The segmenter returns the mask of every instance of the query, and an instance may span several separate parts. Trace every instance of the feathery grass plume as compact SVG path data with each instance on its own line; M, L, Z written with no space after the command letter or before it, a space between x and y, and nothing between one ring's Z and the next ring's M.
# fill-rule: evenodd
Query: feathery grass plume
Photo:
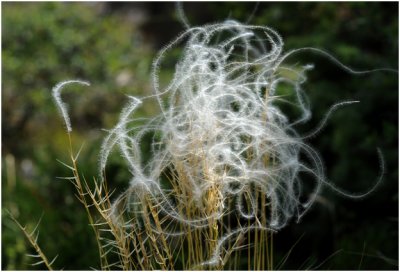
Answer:
M112 149L117 145L132 175L128 190L115 200L109 217L124 230L138 228L149 235L149 239L178 239L185 249L178 250L185 261L183 268L188 269L200 265L223 268L233 251L241 249L235 245L243 242L244 233L263 239L272 243L271 233L285 227L293 217L299 220L313 203L322 186L327 184L336 191L351 197L357 196L345 193L326 181L323 163L317 152L303 140L320 131L333 111L342 106L352 104L359 101L345 101L332 106L319 126L312 132L304 136L298 134L294 126L308 121L312 115L306 93L300 87L306 80L306 71L313 68L312 64L299 67L285 65L285 61L295 50L283 55L283 40L277 32L269 27L246 25L230 20L222 23L190 28L169 44L160 51L153 64L153 79L154 95L142 99L157 99L162 113L146 125L138 127L132 125L135 120L129 118L141 101L135 98L124 108L118 123L105 139L100 156L100 172L105 170L107 159ZM182 56L176 64L174 77L164 89L160 87L159 74L163 67L163 61L172 50L181 45L183 49ZM152 132L159 136L153 138L152 147L153 156L147 164L142 161L139 147L145 134ZM263 257L254 262L254 268L272 268L272 249L261 247L254 252L260 255L270 252L266 261ZM295 101L290 101L276 93L279 84L292 86ZM298 118L292 121L279 106L282 102L294 106L299 112ZM314 179L311 192L305 192L300 173L306 173ZM340 63L330 55L328 56L349 72L354 71ZM153 249L157 247L157 242L147 242ZM159 250L160 258L166 257Z
M85 81L77 80L67 80L69 81L64 81L57 84L52 90L52 95L56 103L58 109L61 115L64 120L67 131L69 134L72 130L72 128L67 108L67 105L62 101L61 96L61 91L64 87L65 86L69 84L76 83L83 85L90 86L90 83Z
M140 99L132 96L122 111L118 122L105 138L101 147L99 162L100 182L94 182L94 191L80 178L77 166L77 157L71 153L73 175L71 179L77 190L79 199L85 207L97 239L102 270L114 268L132 270L213 268L234 270L243 269L242 258L247 258L247 268L260 270L273 269L273 233L286 226L293 218L299 220L310 208L324 185L345 196L355 198L363 197L375 189L382 179L383 172L375 186L366 193L357 195L340 190L326 180L321 156L304 141L321 131L331 114L341 106L350 105L359 101L343 101L332 106L314 131L301 136L296 130L296 125L306 123L311 117L310 103L301 86L306 80L306 73L313 65L291 66L284 63L288 57L303 50L309 50L326 56L350 73L365 73L352 70L325 52L310 48L293 50L283 55L283 40L276 31L268 27L248 25L229 20L221 23L192 28L186 21L187 30L160 51L154 61L152 74L154 94ZM128 187L122 194L112 199L108 190L105 174L108 158L114 149L118 149L131 175ZM158 77L166 59L177 46L184 50L175 66L175 74L165 88L161 88ZM141 126L142 121L131 117L139 105L150 99L156 99L162 113ZM53 89L53 96L64 121L69 135L72 129L66 106L60 95L61 89L69 83L90 84L79 80L72 80L59 83ZM147 161L143 160L141 146L150 133L154 135L151 142L152 157ZM278 94L277 88L282 84L292 87L294 100ZM297 117L291 118L281 109L282 102L296 108ZM89 207L94 207L100 218L93 217ZM383 155L378 151L382 171L384 169Z

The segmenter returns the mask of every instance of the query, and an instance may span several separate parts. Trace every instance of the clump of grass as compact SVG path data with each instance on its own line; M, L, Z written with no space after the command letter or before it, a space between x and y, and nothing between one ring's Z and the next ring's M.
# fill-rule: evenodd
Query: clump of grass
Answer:
M67 165L73 174L70 178L87 213L98 243L101 269L147 270L160 269L255 269L260 270L273 269L273 234L287 225L293 218L298 221L309 210L323 186L327 185L336 191L349 197L361 197L368 194L355 195L343 192L327 181L322 161L316 150L306 143L307 138L319 132L332 112L341 106L355 103L358 101L344 101L333 106L315 130L303 136L296 131L296 125L307 122L311 115L310 105L301 86L311 65L296 67L285 64L286 59L299 50L283 54L283 40L277 32L268 27L244 25L234 21L190 28L159 52L153 64L153 95L141 98L129 97L129 103L122 109L119 121L104 139L99 158L99 175L92 188L80 177L77 163L79 154L73 153L71 141L72 128L65 105L60 96L61 89L69 83L89 84L78 80L62 82L53 89L53 96L63 118L69 138L72 165ZM115 148L119 151L131 176L126 192L114 197L107 187L106 170L108 157ZM183 52L176 64L174 76L164 89L160 87L159 76L165 58L175 47L183 47ZM132 117L137 107L149 100L157 100L162 114L139 126L139 120ZM141 143L148 134L153 133L151 157L147 162L142 159ZM295 99L291 101L277 94L277 88L281 83L292 87ZM287 103L297 108L298 118L293 120L279 107L283 103ZM304 183L310 184L310 177L314 177L312 189L304 191ZM307 173L307 182L301 179L301 173ZM91 207L97 212L94 217ZM346 70L353 71L341 64Z

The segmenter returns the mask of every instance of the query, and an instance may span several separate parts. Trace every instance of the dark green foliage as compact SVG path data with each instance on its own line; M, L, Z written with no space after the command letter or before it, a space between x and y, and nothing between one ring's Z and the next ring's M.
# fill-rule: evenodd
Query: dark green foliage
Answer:
M90 182L96 174L99 141L102 135L100 128L111 128L118 116L119 109L125 100L124 94L147 92L149 86L147 79L151 58L135 28L117 16L101 15L94 4L56 3L5 3L3 7L3 47L2 124L3 168L2 197L3 203L2 269L27 269L43 267L31 267L29 263L37 262L24 256L27 252L32 253L20 232L3 211L7 209L14 213L23 225L34 226L43 212L43 219L40 225L39 243L50 258L59 255L54 267L69 269L98 268L98 257L94 237L83 209L75 197L73 187L67 180L61 180L55 177L71 176L70 171L55 159L69 162L66 133L51 97L51 88L60 81L73 78L89 80L93 85L89 88L70 88L62 95L70 106L77 150L84 141L86 145L80 158L82 172ZM117 79L123 73L127 73L129 84L119 84ZM6 157L15 161L15 170L11 169ZM14 183L7 176L16 175Z
M140 29L128 20L127 11L136 4L125 3L118 6L80 3L4 3L2 7L2 60L2 148L2 269L33 269L27 264L32 262L24 253L33 253L20 232L7 216L5 208L14 213L22 224L34 226L44 212L39 241L49 259L59 254L54 268L75 269L99 268L95 241L83 210L74 196L72 185L55 177L70 176L68 170L55 160L68 161L67 138L60 119L51 100L50 89L59 81L75 78L91 81L92 87L69 89L62 95L69 104L76 148L86 142L79 162L81 171L90 182L96 174L99 142L102 136L100 128L112 128L125 101L124 94L142 95L151 93L149 71L154 52L149 53L151 46L158 48L183 29L179 28L172 3L151 3L144 5L152 18ZM325 161L327 175L331 182L349 192L365 192L373 185L380 172L376 148L381 147L385 160L385 181L372 195L357 201L340 197L327 188L321 198L299 224L294 222L274 238L276 264L288 252L298 239L302 237L285 263L283 269L298 269L315 268L326 260L318 269L398 269L398 74L385 72L357 75L348 74L326 58L310 53L301 53L290 58L289 63L301 65L313 63L316 67L308 73L308 82L303 86L310 98L313 115L309 124L298 127L299 131L306 133L317 125L332 104L346 100L360 100L359 104L344 107L335 113L326 126L310 143L318 150ZM283 36L286 50L302 47L317 47L330 52L342 62L357 70L380 68L398 68L398 3L355 3L281 3L261 2L250 23L271 26ZM229 18L246 21L254 9L255 3L185 3L183 6L191 25L220 21ZM128 184L119 159L116 155L111 159L108 176L114 187L122 191ZM138 116L151 116L156 110L152 108L139 108ZM158 44L146 45L143 36L158 37L150 40ZM124 74L128 78L126 83L116 80Z

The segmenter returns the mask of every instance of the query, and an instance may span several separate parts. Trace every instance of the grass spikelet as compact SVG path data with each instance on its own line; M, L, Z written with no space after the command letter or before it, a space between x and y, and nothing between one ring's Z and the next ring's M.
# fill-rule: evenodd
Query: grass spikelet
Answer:
M58 256L54 257L50 262L47 257L43 252L41 248L38 243L38 238L39 234L38 230L37 230L41 220L41 218L35 227L31 232L28 231L26 226L22 226L19 221L15 218L11 212L7 211L10 217L16 224L24 234L27 239L33 248L34 248L38 255L34 255L28 254L28 256L33 258L40 259L31 265L36 266L42 264L44 264L48 270L53 270L52 266Z

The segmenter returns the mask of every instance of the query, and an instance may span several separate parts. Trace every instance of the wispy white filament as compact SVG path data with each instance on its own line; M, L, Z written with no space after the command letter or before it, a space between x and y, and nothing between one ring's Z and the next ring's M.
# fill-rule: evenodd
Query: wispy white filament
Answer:
M57 84L52 90L52 95L56 103L58 109L65 123L66 128L68 133L72 132L72 128L67 108L67 106L62 100L61 95L61 91L66 85L75 83L83 85L90 86L90 83L85 81L77 80L67 80L69 81L64 81Z

